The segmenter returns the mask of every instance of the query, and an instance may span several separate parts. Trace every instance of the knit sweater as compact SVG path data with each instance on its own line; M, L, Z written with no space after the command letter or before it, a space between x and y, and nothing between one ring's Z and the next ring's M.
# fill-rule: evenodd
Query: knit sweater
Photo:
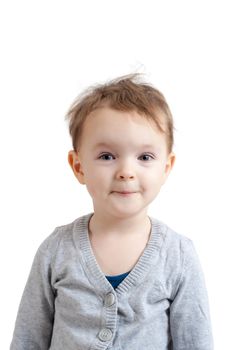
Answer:
M146 247L134 267L115 290L109 282L96 261L90 242L88 232L88 224L93 213L89 213L66 225L57 227L42 243L36 253L28 279L21 299L10 350L102 350L106 349L121 350L213 350L213 344L208 297L203 273L198 256L194 247L192 240L174 231L163 222L149 216L151 223L151 233Z

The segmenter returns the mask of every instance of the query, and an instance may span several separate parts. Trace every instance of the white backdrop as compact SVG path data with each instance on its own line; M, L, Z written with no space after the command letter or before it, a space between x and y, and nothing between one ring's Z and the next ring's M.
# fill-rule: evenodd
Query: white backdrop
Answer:
M64 116L73 100L82 90L90 85L136 71L145 73L147 80L163 92L169 104L175 120L175 151L177 158L174 169L159 195L151 205L148 213L164 221L175 230L193 240L199 255L205 275L209 297L216 350L232 349L232 269L233 265L232 252L233 232L232 215L232 180L233 176L232 157L232 126L233 108L232 103L233 67L232 37L233 27L231 1L126 1L86 1L48 1L13 1L1 1L0 8L1 61L0 76L1 101L0 105L1 199L1 306L1 349L9 348L18 307L34 255L39 245L57 226L65 224L92 210L92 203L86 189L75 178L68 164L67 155L72 146Z

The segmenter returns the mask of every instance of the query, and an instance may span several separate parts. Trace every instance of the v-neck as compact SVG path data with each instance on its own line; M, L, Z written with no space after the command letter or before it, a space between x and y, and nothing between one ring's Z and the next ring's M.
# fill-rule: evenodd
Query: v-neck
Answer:
M79 244L82 265L85 272L86 272L91 283L95 285L95 288L99 290L99 292L104 294L112 291L114 289L106 278L97 261L91 246L91 243L89 238L88 229L89 221L94 214L93 212L83 216L76 220L74 228L75 242ZM151 267L152 259L159 257L158 251L160 250L163 241L162 236L162 226L160 221L152 217L148 216L151 222L151 233L147 244L143 252L135 265L126 277L118 286L114 291L120 295L128 291L133 286L138 285Z

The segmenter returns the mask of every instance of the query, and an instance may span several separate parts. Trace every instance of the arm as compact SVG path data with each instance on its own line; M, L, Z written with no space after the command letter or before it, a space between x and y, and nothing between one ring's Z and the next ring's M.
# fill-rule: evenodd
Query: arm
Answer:
M212 336L208 297L203 272L198 257L193 244L191 240L188 240L188 247L183 250L183 270L178 285L176 289L174 298L171 305L170 312L170 324L173 346L173 350L213 350L213 340Z
M44 241L37 251L32 266L23 294L20 304L18 312L12 341L10 349L13 350L48 350L50 345L53 325L54 309L54 292L50 283L51 277L51 266L46 241Z

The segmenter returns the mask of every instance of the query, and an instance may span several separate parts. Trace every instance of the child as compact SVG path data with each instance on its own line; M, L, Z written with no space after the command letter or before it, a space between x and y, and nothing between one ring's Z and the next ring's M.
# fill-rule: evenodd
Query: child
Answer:
M188 238L177 233L160 220L147 215L148 206L156 197L174 165L175 155L173 151L173 119L163 94L148 84L140 81L137 73L117 79L106 84L98 85L88 90L75 101L67 115L74 149L68 153L68 161L78 181L86 187L93 200L93 212L82 216L70 223L56 228L52 234L46 238L37 251L19 308L10 350L98 350L102 349L133 350L213 350L213 343L207 293L202 269L192 241Z

